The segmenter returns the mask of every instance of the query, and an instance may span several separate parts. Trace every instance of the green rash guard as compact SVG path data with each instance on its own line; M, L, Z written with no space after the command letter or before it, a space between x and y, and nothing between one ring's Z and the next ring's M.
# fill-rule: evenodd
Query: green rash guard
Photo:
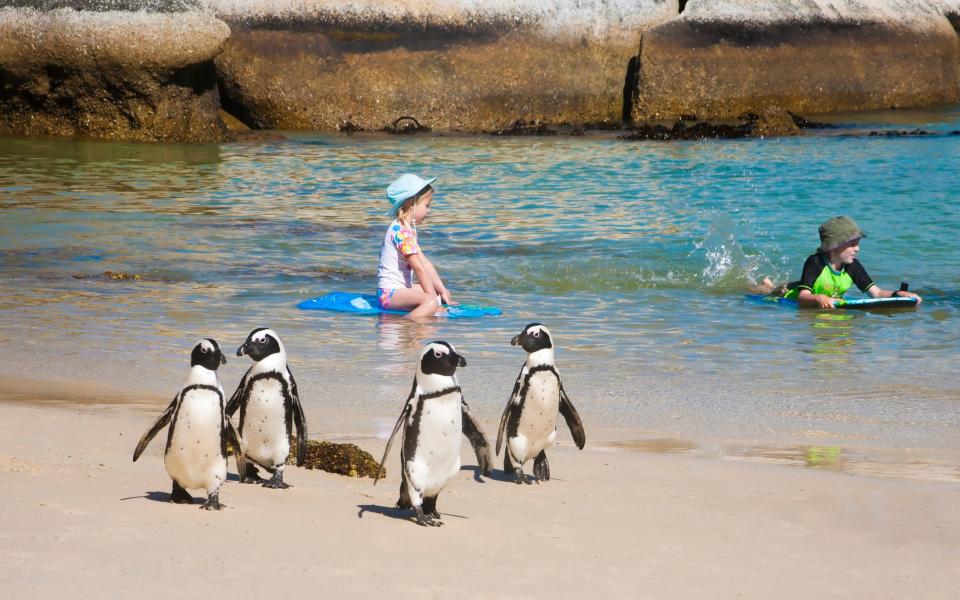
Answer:
M822 294L832 298L841 298L846 291L854 284L864 293L875 284L867 273L859 261L855 259L851 264L838 271L833 269L826 254L819 252L808 257L804 265L800 281L790 285L788 290L784 297L790 299L798 299L800 291L804 289L808 290L815 295Z

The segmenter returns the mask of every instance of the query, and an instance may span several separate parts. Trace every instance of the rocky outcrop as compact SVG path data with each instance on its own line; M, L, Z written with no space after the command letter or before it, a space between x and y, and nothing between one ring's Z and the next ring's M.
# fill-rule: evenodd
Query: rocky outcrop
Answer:
M268 3L252 3L235 0L206 0L205 5L234 30L223 54L215 60L221 84L223 106L253 127L330 130L381 130L406 114L433 130L497 131L511 128L513 123L562 124L620 122L625 74L642 28L677 15L676 0L539 0L414 0L387 2L368 0L273 0Z
M954 1L894 0L814 2L807 0L689 0L681 17L646 31L642 37L633 116L638 119L674 118L685 114L712 119L735 118L745 113L760 113L774 105L793 112L808 113L912 107L960 101L960 41L948 16L957 13Z
M227 24L182 2L100 0L96 2L68 2L51 0L46 2L20 2L18 6L0 7L0 133L32 135L78 136L141 141L221 141L235 137L222 122L213 58L220 53L230 32ZM136 6L166 12L122 10ZM108 10L75 10L79 7Z

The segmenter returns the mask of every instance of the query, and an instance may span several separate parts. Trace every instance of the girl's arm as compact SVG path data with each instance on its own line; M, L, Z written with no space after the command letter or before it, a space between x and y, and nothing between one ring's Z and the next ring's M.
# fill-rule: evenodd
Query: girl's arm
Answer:
M443 283L438 273L430 260L425 255L421 255L427 271L431 276L433 281L433 287L441 297L442 301L446 304L454 304L452 300L452 296Z
M436 272L423 254L419 252L406 257L417 278L417 280L424 291L431 296L439 295L442 292L436 287L434 276Z

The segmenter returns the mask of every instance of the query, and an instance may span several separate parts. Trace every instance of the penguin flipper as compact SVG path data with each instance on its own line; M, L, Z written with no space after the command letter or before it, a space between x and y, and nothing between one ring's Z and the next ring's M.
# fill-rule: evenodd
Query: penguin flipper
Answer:
M564 417L573 437L574 441L578 448L582 450L585 445L586 440L584 427L581 418L563 388L561 382L560 391L561 400L559 410Z
M297 440L297 466L301 466L305 463L308 435L305 415L299 398L297 386L292 374L288 367L287 371L289 375L291 383L291 392L293 403L292 407L293 413L294 424L296 428Z
M377 472L374 478L374 484L375 486L383 471L384 465L392 445L394 439L402 424L409 413L411 406L409 402L408 402L402 411L389 438Z
M512 406L517 404L522 382L527 371L526 365L521 370L518 376L506 406L502 415L498 431L495 455L499 455Z
M241 438L231 419L225 416L225 423L224 434L227 440L232 446L237 468L240 483L245 483L247 474L246 463L241 443Z
M133 454L133 462L136 462L142 453L155 436L160 431L170 423L176 406L179 395L179 393L172 401L151 427L145 433L140 440Z
M240 405L244 390L246 389L248 376L252 367L250 367L244 375L235 391L226 405L225 411L228 416L232 416L236 412Z
M485 476L489 476L491 472L493 459L487 439L480 427L478 422L470 415L468 406L466 402L462 400L462 431L469 441L476 455L480 472Z

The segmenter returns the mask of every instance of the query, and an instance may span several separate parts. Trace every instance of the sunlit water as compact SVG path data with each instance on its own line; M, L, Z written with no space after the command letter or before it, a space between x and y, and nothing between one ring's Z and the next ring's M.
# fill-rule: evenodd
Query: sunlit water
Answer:
M865 138L862 123L811 136L769 140L627 143L605 136L500 139L487 137L355 137L293 134L283 143L214 146L152 145L4 139L0 148L0 376L89 380L173 395L186 375L190 347L199 336L213 336L232 353L220 376L229 395L250 361L232 354L251 328L268 325L280 333L305 400L319 416L325 407L368 412L374 433L389 427L410 386L417 349L427 339L446 339L468 358L459 376L468 401L483 418L497 421L524 356L508 342L527 322L541 321L554 331L565 386L587 423L685 435L842 440L888 446L960 447L960 387L957 383L960 304L960 136ZM383 188L405 170L439 177L432 218L420 228L421 242L460 302L499 305L502 317L414 323L297 309L296 302L334 290L373 292L380 240L389 221ZM886 289L906 280L926 299L918 310L882 314L799 311L745 301L746 286L763 275L796 279L806 256L818 245L817 224L840 213L852 215L868 233L859 256L871 275ZM946 133L960 128L960 109L875 116L876 120ZM113 280L107 271L139 276L140 280ZM323 435L322 417L311 428Z

